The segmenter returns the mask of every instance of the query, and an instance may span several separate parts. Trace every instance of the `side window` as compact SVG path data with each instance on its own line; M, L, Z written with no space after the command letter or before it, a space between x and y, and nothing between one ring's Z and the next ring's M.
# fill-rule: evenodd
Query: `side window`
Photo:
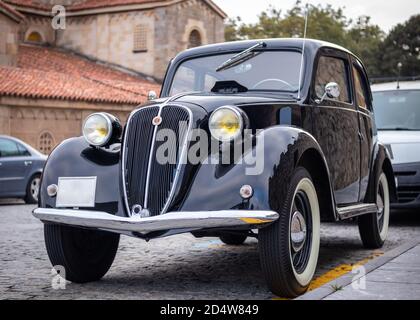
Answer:
M326 84L330 82L334 82L338 84L340 88L340 95L337 100L341 102L351 103L349 87L349 76L348 69L346 63L343 59L332 57L325 56L321 56L319 59L315 82L315 92L318 98L322 97L324 93Z
M29 151L22 145L18 143L17 144L18 150L21 156L29 156L31 155Z
M369 103L368 105L367 90L365 84L364 78L360 73L360 72L357 68L353 66L354 82L355 85L356 101L359 107L366 109L368 109Z
M9 157L20 156L20 152L19 152L17 144L14 141L6 139L0 139L0 157Z

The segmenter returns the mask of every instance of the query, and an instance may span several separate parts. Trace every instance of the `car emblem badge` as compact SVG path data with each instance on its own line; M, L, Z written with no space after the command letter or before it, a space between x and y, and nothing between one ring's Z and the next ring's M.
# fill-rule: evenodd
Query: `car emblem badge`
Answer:
M152 123L154 126L159 126L162 122L162 118L161 116L157 116L153 118Z

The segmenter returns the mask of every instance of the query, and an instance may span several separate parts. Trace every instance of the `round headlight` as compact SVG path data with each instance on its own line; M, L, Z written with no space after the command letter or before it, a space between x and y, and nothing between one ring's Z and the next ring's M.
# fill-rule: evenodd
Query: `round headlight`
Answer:
M112 122L110 118L104 113L95 113L90 115L89 115L84 123L83 128L83 133L84 137L89 144L95 146L102 146L106 145L109 141L112 135Z
M233 140L239 137L242 133L244 125L244 121L243 117L241 113L237 108L233 107L220 107L213 112L210 118L209 123L209 127L211 135L216 139L223 142L228 142Z

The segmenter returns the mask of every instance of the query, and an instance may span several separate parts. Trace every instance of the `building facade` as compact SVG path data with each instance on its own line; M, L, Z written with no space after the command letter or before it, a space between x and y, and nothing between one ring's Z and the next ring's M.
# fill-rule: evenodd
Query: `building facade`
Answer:
M45 0L31 1L29 6L27 0L4 0L17 10L25 14L27 18L22 27L22 35L24 40L32 42L44 43L68 49L98 60L121 66L161 80L164 76L169 61L179 52L191 47L224 41L224 21L226 14L210 0L105 0L101 1L91 0L65 0L51 1ZM51 20L54 4L64 5L65 13L65 23L63 29L54 29L51 24Z

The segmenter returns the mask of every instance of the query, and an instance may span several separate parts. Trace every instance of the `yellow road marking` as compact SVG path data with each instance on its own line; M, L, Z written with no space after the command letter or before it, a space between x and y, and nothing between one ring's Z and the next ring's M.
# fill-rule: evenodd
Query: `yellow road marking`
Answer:
M339 277L344 275L353 270L353 268L364 265L369 261L379 256L383 255L383 252L379 251L374 251L372 255L367 258L357 262L353 264L344 264L340 265L318 277L313 280L310 285L308 291L311 291L320 287L331 281L335 280ZM271 300L287 300L287 298L276 297Z
M353 264L344 264L340 265L333 269L325 273L312 281L309 287L309 291L313 290L341 276L350 272L356 267L361 266L365 264L369 261L376 257L380 256L384 253L376 250L372 255L367 258L357 262Z

